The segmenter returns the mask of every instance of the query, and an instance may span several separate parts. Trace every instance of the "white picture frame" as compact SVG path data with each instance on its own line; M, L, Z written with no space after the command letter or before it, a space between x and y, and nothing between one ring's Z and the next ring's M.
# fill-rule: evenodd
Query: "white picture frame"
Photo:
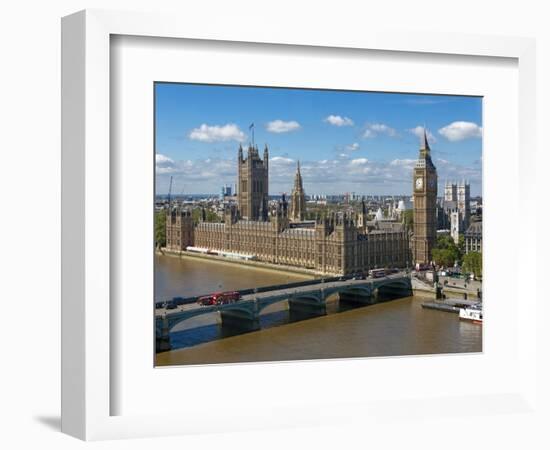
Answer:
M537 295L534 283L525 289L526 298L516 318L519 369L511 383L496 393L483 394L478 392L470 396L398 396L365 402L363 398L354 403L307 402L299 407L294 404L280 404L272 411L247 411L236 406L234 418L212 426L189 414L189 404L178 414L114 414L113 395L121 386L113 381L112 367L119 354L113 350L111 337L117 333L115 319L110 301L115 280L111 280L113 215L111 208L111 187L116 184L117 174L111 171L110 109L112 100L110 87L111 35L134 36L261 44L278 44L316 48L369 50L423 55L445 55L506 58L517 61L518 83L518 146L522 154L518 167L517 196L526 199L524 208L528 210L534 189L535 155L535 44L533 39L425 33L398 33L381 30L357 30L331 35L311 24L306 35L302 30L281 30L273 25L253 24L249 27L234 27L228 23L209 30L194 18L168 15L88 10L65 17L62 22L62 396L62 431L85 440L168 435L214 431L250 430L269 427L323 424L346 421L369 421L381 415L385 421L403 421L403 415L422 416L429 407L437 408L441 417L469 415L474 404L478 414L493 415L506 410L518 414L537 414L536 359L536 323L529 311L535 311ZM536 237L534 233L522 237L521 245L511 243L518 260L536 260ZM259 374L277 371L284 376L284 364L258 364L246 366ZM313 364L298 364L292 370L312 371ZM518 276L528 276L527 269L517 264ZM394 412L396 400L400 405L400 412ZM358 362L353 370L365 370ZM341 370L349 370L349 363Z

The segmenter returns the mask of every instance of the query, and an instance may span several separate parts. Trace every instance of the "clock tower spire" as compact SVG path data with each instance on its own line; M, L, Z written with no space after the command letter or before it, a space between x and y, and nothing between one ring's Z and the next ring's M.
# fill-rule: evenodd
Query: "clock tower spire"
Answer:
M437 171L431 159L431 152L425 127L420 138L420 144L419 157L413 170L413 190L414 208L413 212L414 234L412 242L413 262L421 264L426 264L432 262L432 251L436 244L436 213L437 191Z

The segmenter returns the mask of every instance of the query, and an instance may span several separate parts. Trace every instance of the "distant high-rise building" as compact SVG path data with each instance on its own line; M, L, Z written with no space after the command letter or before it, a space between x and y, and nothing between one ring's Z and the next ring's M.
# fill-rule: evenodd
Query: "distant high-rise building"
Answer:
M226 197L231 196L232 196L232 186L228 184L224 185L223 184L221 188L221 192L220 196L222 200Z
M306 205L305 200L305 193L303 187L302 179L300 171L300 164L298 160L297 167L295 176L294 185L291 195L291 201L290 220L294 222L303 221L305 216Z
M239 146L238 155L238 206L241 217L246 220L265 220L267 217L268 201L268 181L269 183L268 171L269 157L267 145L265 148L263 161L259 155L258 148L250 145L248 148L246 159L243 155L243 151L242 146Z
M424 130L421 139L419 157L413 170L413 185L414 211L413 215L414 233L412 244L413 258L414 262L423 264L432 262L432 251L436 243L436 213L437 191L437 171L431 159L430 149L427 138L426 130Z

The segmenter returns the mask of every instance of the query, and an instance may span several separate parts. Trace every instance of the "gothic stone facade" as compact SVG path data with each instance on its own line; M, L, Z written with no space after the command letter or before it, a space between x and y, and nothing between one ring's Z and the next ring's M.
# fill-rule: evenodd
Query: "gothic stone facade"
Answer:
M297 164L297 169L295 177L294 186L291 195L291 203L290 220L294 222L299 222L304 220L305 216L306 205L305 200L305 192L303 188L303 184L301 175L299 161Z
M437 173L432 161L426 132L425 129L421 140L420 153L413 172L413 187L414 209L413 215L414 229L414 236L412 242L413 259L415 263L426 264L431 262L432 258L432 251L436 244L437 223L436 214L437 192Z
M473 252L482 252L482 221L475 221L477 222L472 222L465 234L465 253Z
M307 268L323 274L348 274L380 267L405 267L410 261L409 233L400 223L383 230L367 225L365 204L359 214L337 214L307 222L303 221L305 210L305 197L299 166L296 175L290 214L285 196L269 214L267 202L268 172L268 148L265 148L263 162L259 157L257 148L249 147L247 158L243 157L242 147L238 153L238 208L231 207L226 210L223 223L211 223L203 220L195 225L189 211L177 209L168 213L166 229L167 250L180 252L191 246L206 248L216 251L231 252L255 256L256 260L269 263Z
M356 225L356 220L344 215L320 219L295 228L286 216L279 211L268 221L249 221L241 220L218 223L200 222L194 230L195 246L218 251L225 251L256 256L257 260L275 264L301 267L311 269L324 274L350 274L378 267L405 267L409 262L409 252L408 233L400 224L393 230L362 229Z
M194 242L194 233L195 229L190 210L180 208L176 208L167 212L166 223L166 248L173 251L184 251L188 246L192 246Z
M450 228L453 239L458 245L459 235L467 230L470 224L471 211L470 208L470 184L463 180L460 184L454 183L446 182L445 187L444 198L441 207L444 220L440 221L441 228Z
M269 169L269 154L267 146L265 147L263 161L259 156L258 147L249 146L246 159L243 155L243 149L239 146L238 157L238 194L237 194L239 209L239 213L242 218L248 220L264 220L267 216L268 201Z

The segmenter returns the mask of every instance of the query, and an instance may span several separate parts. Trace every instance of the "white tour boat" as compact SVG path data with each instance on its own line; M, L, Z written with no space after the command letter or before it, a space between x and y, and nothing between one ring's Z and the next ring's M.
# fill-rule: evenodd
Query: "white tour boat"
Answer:
M476 323L483 323L483 313L481 304L477 305L470 306L468 307L460 308L459 315L459 320L465 320L470 321Z

